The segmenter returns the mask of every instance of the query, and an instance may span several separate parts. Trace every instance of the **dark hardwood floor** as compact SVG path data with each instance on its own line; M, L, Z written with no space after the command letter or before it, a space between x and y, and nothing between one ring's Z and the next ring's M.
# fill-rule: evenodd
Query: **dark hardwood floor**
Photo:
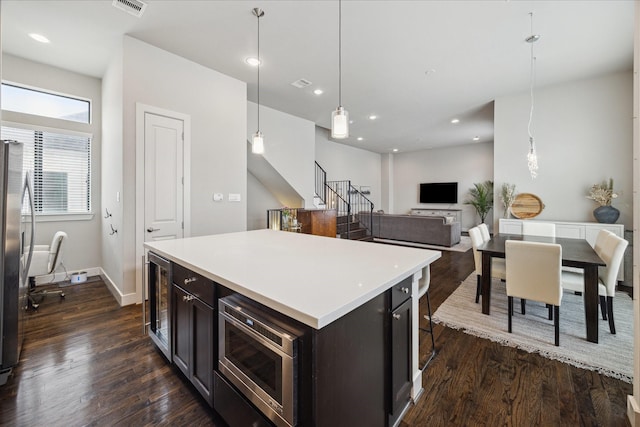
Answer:
M95 282L66 288L66 299L48 296L37 312L30 312L21 361L6 385L0 388L0 425L24 426L43 425L57 426L152 425L225 425L213 418L209 408L185 380L169 366L147 337L142 334L140 306L119 307L103 283ZM438 354L424 373L425 394L405 416L401 426L626 426L626 396L632 393L632 385L603 376L436 325L435 334ZM431 301L433 312L473 269L472 252L465 253L447 252L432 266ZM430 343L427 333L421 336L421 350L426 356ZM426 313L426 298L420 301L421 314Z

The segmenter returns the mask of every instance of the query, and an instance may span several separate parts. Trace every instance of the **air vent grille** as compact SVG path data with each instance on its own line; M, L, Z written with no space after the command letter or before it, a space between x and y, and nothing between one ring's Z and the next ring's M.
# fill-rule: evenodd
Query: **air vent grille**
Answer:
M291 83L291 85L297 88L303 88L308 86L312 84L313 83L303 78L300 79Z
M147 6L147 4L142 1L138 0L113 0L112 5L115 7L139 18L142 16Z

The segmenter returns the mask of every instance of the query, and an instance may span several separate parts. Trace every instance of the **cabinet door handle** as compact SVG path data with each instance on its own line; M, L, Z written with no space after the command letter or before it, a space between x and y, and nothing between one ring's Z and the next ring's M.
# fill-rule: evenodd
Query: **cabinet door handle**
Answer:
M409 292L409 288L405 287L403 287L400 289L403 293L408 294Z
M400 320L402 316L399 314L395 313L391 315L393 316L392 317L396 320Z
M160 229L158 228L149 227L148 229L147 227L147 232L152 232L157 231Z
M183 295L182 299L186 302L191 301L195 298L193 295Z
M184 284L186 285L197 280L197 278L195 277L190 277L192 278L188 278L184 279Z

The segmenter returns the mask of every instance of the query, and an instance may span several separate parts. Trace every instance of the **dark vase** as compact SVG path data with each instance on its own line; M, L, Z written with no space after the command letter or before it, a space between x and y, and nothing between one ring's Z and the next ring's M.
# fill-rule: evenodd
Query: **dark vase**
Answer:
M600 223L614 224L618 220L620 213L618 209L612 206L600 206L593 211L594 218Z

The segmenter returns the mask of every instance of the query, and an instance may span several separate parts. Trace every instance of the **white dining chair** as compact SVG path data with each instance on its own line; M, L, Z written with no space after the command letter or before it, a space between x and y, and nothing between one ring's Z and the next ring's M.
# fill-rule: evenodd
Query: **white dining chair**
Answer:
M603 320L608 320L611 335L616 333L613 311L613 300L617 283L617 277L628 243L625 239L621 238L613 233L603 229L599 232L594 249L600 258L606 263L606 267L600 267L598 271L598 276L600 303ZM584 275L583 271L562 271L562 285L565 290L571 290L577 292L584 292Z
M483 240L485 242L491 239L490 233L488 227L485 223L481 223L477 226L481 232Z
M525 235L537 236L550 237L556 237L556 229L554 223L549 223L534 221L522 221L522 234Z
M482 276L482 253L476 249L486 241L482 238L482 233L479 227L473 227L468 231L472 244L475 266L475 270L477 277L477 284L475 302L478 303L481 294ZM492 258L491 277L494 278L498 278L502 280L506 280L505 264L504 259Z
M508 298L508 331L512 334L513 298L518 297L522 299L538 301L553 306L553 316L555 332L555 345L559 347L559 309L562 297L561 275L562 255L562 247L558 244L524 241L510 240L505 243L506 271L506 291Z

